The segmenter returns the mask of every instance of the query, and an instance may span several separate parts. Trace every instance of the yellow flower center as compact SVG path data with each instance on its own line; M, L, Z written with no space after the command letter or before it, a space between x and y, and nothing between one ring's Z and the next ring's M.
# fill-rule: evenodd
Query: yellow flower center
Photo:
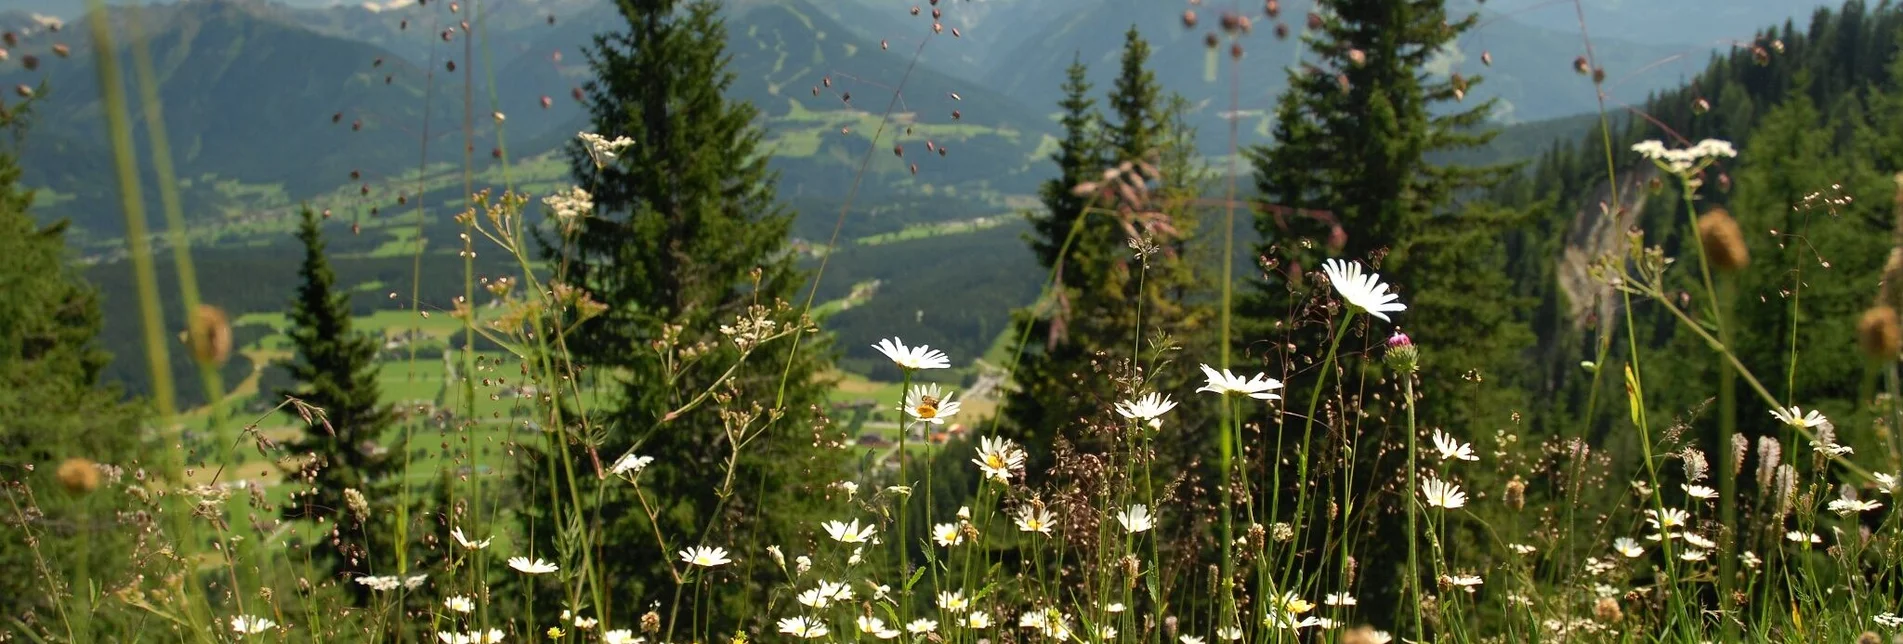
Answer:
M936 418L938 411L938 405L939 401L933 396L922 396L914 409L915 415L922 419L927 419Z

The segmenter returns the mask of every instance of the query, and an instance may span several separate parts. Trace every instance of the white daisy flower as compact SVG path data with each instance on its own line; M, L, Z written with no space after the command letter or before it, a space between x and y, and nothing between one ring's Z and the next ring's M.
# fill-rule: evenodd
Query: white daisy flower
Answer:
M1787 409L1771 409L1771 414L1785 424L1796 428L1813 430L1827 428L1834 429L1833 425L1822 413L1814 408L1805 414L1798 406L1793 406Z
M844 523L837 521L829 521L822 525L830 537L836 541L843 543L867 543L871 541L877 530L876 526L871 524L860 526L859 520L855 519L849 523Z
M964 537L962 526L956 523L942 523L934 526L932 530L933 539L940 547L949 547L962 544Z
M974 611L965 618L965 627L972 629L982 629L989 628L993 623L990 616L984 611Z
M1437 428L1433 431L1432 440L1442 460L1456 459L1470 461L1477 461L1478 457L1474 454L1471 444L1461 442Z
M927 422L937 425L944 425L944 419L956 414L962 406L960 402L952 400L953 393L946 392L941 396L941 390L937 384L927 384L913 389L907 393L903 412L921 422Z
M682 561L693 565L711 568L729 563L728 553L724 548L696 546L683 550L678 553Z
M778 623L779 632L807 639L814 639L826 636L829 631L827 627L817 619L813 619L801 616L781 619Z
M912 621L906 625L906 631L912 634L923 634L935 632L938 626L938 622L934 620L922 618Z
M473 541L467 538L460 528L452 528L451 535L458 544L465 549L470 550L486 549L489 546L493 538L487 538L477 541Z
M475 607L474 603L469 597L463 596L451 596L444 600L445 608L458 613L469 613L473 611Z
M1176 407L1176 403L1165 396L1152 392L1132 401L1121 401L1115 404L1116 412L1128 419L1154 423L1160 416L1170 411Z
M1226 369L1219 372L1204 363L1201 367L1208 383L1195 391L1215 393L1221 395L1242 395L1261 400L1273 400L1282 398L1277 394L1269 393L1271 390L1280 389L1284 386L1280 381L1259 373L1246 380Z
M1445 509L1456 509L1464 506L1466 502L1466 497L1456 484L1445 482L1430 476L1422 481L1420 490L1428 505Z
M1628 558L1636 558L1642 556L1644 552L1643 547L1639 545L1637 541L1627 537L1616 538L1613 544L1613 549L1620 554Z
M1392 321L1386 313L1403 311L1407 307L1398 301L1398 294L1390 293L1389 286L1380 282L1378 273L1363 273L1363 267L1357 262L1331 259L1324 262L1324 270L1337 293L1354 308L1365 312L1384 321Z
M1352 596L1345 593L1327 593L1324 598L1324 604L1331 606L1354 606L1359 602Z
M269 630L276 626L275 622L267 618L245 615L231 617L229 624L232 630L239 635L250 635L259 634Z
M1015 522L1020 531L1049 534L1055 522L1053 517L1047 510L1026 505L1021 508Z
M1681 485L1690 497L1703 500L1715 499L1718 495L1717 491L1707 486L1699 485L1688 485Z
M1009 439L984 437L979 448L979 457L973 460L981 469L986 478L993 479L1003 483L1008 483L1013 471L1022 468L1025 458L1025 452Z
M926 345L908 348L897 338L883 339L873 347L905 370L940 369L949 368L949 360L947 355L941 351L931 349Z
M1128 531L1132 533L1139 533L1147 531L1154 527L1154 519L1147 507L1141 504L1136 504L1125 510L1117 512L1117 521Z
M510 567L525 574L544 574L554 572L559 569L557 565L539 558L532 561L525 557L511 557L507 562Z
M937 596L937 606L941 609L950 612L963 612L971 606L961 590L949 592L939 592Z
M898 630L888 628L882 619L861 614L856 620L857 627L863 633L872 635L880 639L892 639L897 637L901 634Z
M602 644L636 644L641 640L633 634L632 629L617 629L608 631L602 633Z
M1861 512L1875 510L1882 507L1881 502L1839 498L1831 501L1828 505L1829 510L1837 513L1841 516L1850 516Z
M1790 541L1801 544L1821 544L1822 541L1821 536L1815 533L1808 533L1794 530L1786 533L1785 538Z
M1708 552L1701 550L1687 550L1680 553L1678 557L1682 560L1689 562L1704 561L1708 556Z

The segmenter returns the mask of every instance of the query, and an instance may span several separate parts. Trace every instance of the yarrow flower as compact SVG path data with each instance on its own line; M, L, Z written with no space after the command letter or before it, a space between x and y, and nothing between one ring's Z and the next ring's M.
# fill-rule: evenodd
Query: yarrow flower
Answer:
M681 551L678 553L682 561L697 566L710 568L726 564L730 562L727 551L723 548L695 546Z
M617 476L626 476L631 479L637 475L655 460L650 456L638 456L631 453L622 456L613 463L610 469L610 473Z
M1842 516L1854 515L1861 512L1875 510L1882 507L1881 502L1842 498L1829 501L1828 509Z
M557 565L539 558L532 561L525 557L511 557L508 561L509 567L526 574L542 574L554 572L559 569Z
M960 402L952 400L953 394L948 392L941 395L941 390L936 383L914 388L907 393L904 413L922 422L927 422L937 425L944 425L944 419L956 414L962 406Z
M1631 150L1652 161L1662 169L1683 176L1692 174L1719 157L1735 157L1737 153L1734 147L1728 142L1715 139L1705 139L1689 148L1669 149L1659 140L1648 140L1632 145Z
M394 590L402 584L401 580L394 576L362 576L356 578L354 582L368 587L375 591L385 591Z
M1259 373L1246 380L1226 369L1219 372L1204 363L1201 367L1208 383L1195 391L1215 393L1221 395L1243 395L1260 400L1273 400L1282 398L1277 394L1267 392L1280 388L1284 385L1279 381Z
M1330 259L1324 263L1324 270L1335 290L1351 307L1388 322L1393 322L1386 313L1404 311L1407 307L1398 301L1398 294L1389 292L1389 286L1380 282L1379 273L1363 273L1363 268L1358 262Z
M558 192L543 198L543 203L557 220L566 223L588 215L594 212L594 205L591 194L578 186L573 186L567 190Z
M621 136L611 140L595 133L587 132L582 132L577 135L597 169L604 167L610 161L615 159L620 151L634 144L632 140L625 136Z
M897 337L882 340L873 346L877 350L905 370L941 369L950 367L948 356L942 351L930 349L926 344L907 348Z

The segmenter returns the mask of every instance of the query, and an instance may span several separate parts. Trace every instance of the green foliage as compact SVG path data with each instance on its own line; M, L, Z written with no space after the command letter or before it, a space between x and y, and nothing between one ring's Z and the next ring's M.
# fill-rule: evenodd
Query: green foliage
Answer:
M1030 332L1013 376L1016 384L1002 411L1006 433L1032 450L1026 468L1034 480L1049 466L1056 440L1083 441L1089 424L1115 422L1109 410L1138 387L1183 397L1181 369L1141 374L1130 371L1133 366L1155 367L1159 359L1169 359L1150 338L1166 335L1178 339L1209 317L1206 304L1194 304L1196 284L1187 250L1196 215L1184 202L1196 196L1193 134L1182 121L1183 103L1167 100L1148 65L1149 47L1134 27L1126 32L1120 75L1107 97L1109 116L1098 113L1084 64L1075 61L1068 72L1061 122L1066 133L1051 158L1060 171L1039 190L1044 210L1030 215L1033 231L1029 241L1041 264L1058 278L1046 301L1018 313L1019 324L1030 322Z
M565 338L567 350L599 376L596 382L617 391L618 406L593 412L587 427L562 428L588 437L583 443L605 463L631 451L656 459L640 479L660 525L652 525L627 487L612 487L589 512L602 520L601 564L618 606L641 606L673 585L668 563L678 557L652 537L663 533L674 549L698 545L726 546L742 561L768 561L761 548L789 536L814 482L829 482L830 464L796 456L796 448L811 443L828 347L823 337L806 336L795 355L789 341L756 350L717 393L736 410L778 407L785 415L755 418L745 432L762 431L730 473L738 488L710 486L726 474L737 418L705 406L672 415L709 388L740 353L718 331L752 306L794 299L802 282L793 256L784 252L792 216L776 203L774 174L767 168L754 106L723 97L736 76L727 68L726 29L714 3L671 0L620 0L618 6L627 30L598 36L586 53L597 77L584 88L595 131L609 139L626 135L635 143L600 165L580 141L569 148L575 179L594 194L596 214L579 220L576 233L545 251L569 272L556 276L613 305ZM562 454L541 453L522 473L527 491L558 480L552 467L582 451L562 444ZM557 533L558 507L526 511L539 539ZM674 360L684 351L701 356L677 371ZM748 567L742 574L766 575L765 567Z
M6 504L0 512L0 565L12 572L0 579L0 618L63 622L58 604L129 584L132 572L125 553L132 537L115 520L114 509L128 502L111 484L120 468L139 468L141 407L121 400L121 392L100 386L100 374L110 358L94 344L102 324L97 292L68 266L64 238L66 223L40 227L27 213L33 195L17 186L20 173L10 149L0 149L0 289L8 295L0 300L0 477L4 477ZM0 105L0 133L16 135L17 119L30 105ZM80 638L92 639L91 616L80 614Z
M1430 321L1409 329L1429 374L1417 386L1423 424L1447 427L1454 435L1471 439L1490 431L1508 408L1485 405L1515 402L1516 349L1525 341L1512 312L1521 306L1498 276L1506 258L1490 241L1514 226L1513 215L1454 203L1456 197L1472 194L1506 176L1507 168L1430 164L1427 155L1483 146L1493 135L1484 125L1494 101L1462 109L1453 107L1480 79L1426 77L1418 73L1438 51L1475 25L1479 16L1453 17L1443 2L1396 3L1379 0L1324 1L1320 26L1304 37L1318 64L1292 69L1278 109L1273 143L1249 151L1264 204L1254 223L1264 242L1256 250L1272 264L1240 305L1247 317L1240 347L1260 353L1259 337L1268 334L1296 353L1272 349L1267 357L1325 353L1339 314L1304 304L1322 283L1316 270L1329 258L1356 260L1375 267L1410 307L1400 318ZM1365 585L1353 590L1376 615L1399 608L1406 583ZM1343 355L1372 351L1385 335L1380 322L1364 316L1356 320L1363 336L1342 341ZM1406 557L1402 544L1369 545L1360 564L1383 572ZM1355 470L1379 480L1396 467L1376 452L1360 451L1352 455ZM1327 384L1311 380L1289 384L1292 408ZM1371 516L1375 534L1399 529L1400 513ZM1477 400L1468 379L1483 375L1488 379L1487 400ZM1355 422L1361 432L1375 431L1386 423L1380 418ZM1354 389L1352 368L1337 386ZM1314 378L1328 377L1335 370L1325 367ZM1301 493L1277 490L1296 499Z
M301 437L288 445L294 454L309 456L293 479L301 488L284 507L284 518L335 527L322 544L306 544L314 566L323 574L338 576L362 601L371 593L366 586L347 582L360 575L391 575L401 566L396 555L401 545L394 542L405 497L399 477L403 463L393 457L407 447L388 443L394 420L393 409L381 399L376 362L378 341L352 328L348 292L339 292L327 257L320 220L315 212L305 208L299 237L306 251L300 272L303 281L292 304L290 337L295 348L295 359L282 364L297 385L280 393L322 410L321 419L309 423Z

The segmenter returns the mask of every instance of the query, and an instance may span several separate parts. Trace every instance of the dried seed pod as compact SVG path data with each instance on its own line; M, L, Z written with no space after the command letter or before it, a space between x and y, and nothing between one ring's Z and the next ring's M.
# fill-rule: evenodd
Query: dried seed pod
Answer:
M1198 17L1194 10L1185 10L1182 16L1182 22L1186 28L1193 28L1197 25Z
M1723 207L1716 207L1697 218L1697 230L1708 261L1718 270L1730 272L1740 270L1750 264L1749 252L1738 224Z
M1877 305L1865 311L1859 321L1857 328L1859 344L1866 356L1875 361L1894 360L1903 349L1903 327L1899 326L1899 317L1896 310L1886 305Z
M229 320L225 313L217 307L200 303L194 312L188 327L190 348L194 359L202 364L221 365L228 359L232 348L233 338Z
M92 491L98 487L102 478L99 469L95 463L87 459L79 457L72 457L63 461L57 470L56 476L62 487L74 494L84 494Z
M1576 57L1573 62L1573 66L1576 72L1581 75L1585 75L1589 73L1590 69L1588 61L1585 56L1581 55Z

